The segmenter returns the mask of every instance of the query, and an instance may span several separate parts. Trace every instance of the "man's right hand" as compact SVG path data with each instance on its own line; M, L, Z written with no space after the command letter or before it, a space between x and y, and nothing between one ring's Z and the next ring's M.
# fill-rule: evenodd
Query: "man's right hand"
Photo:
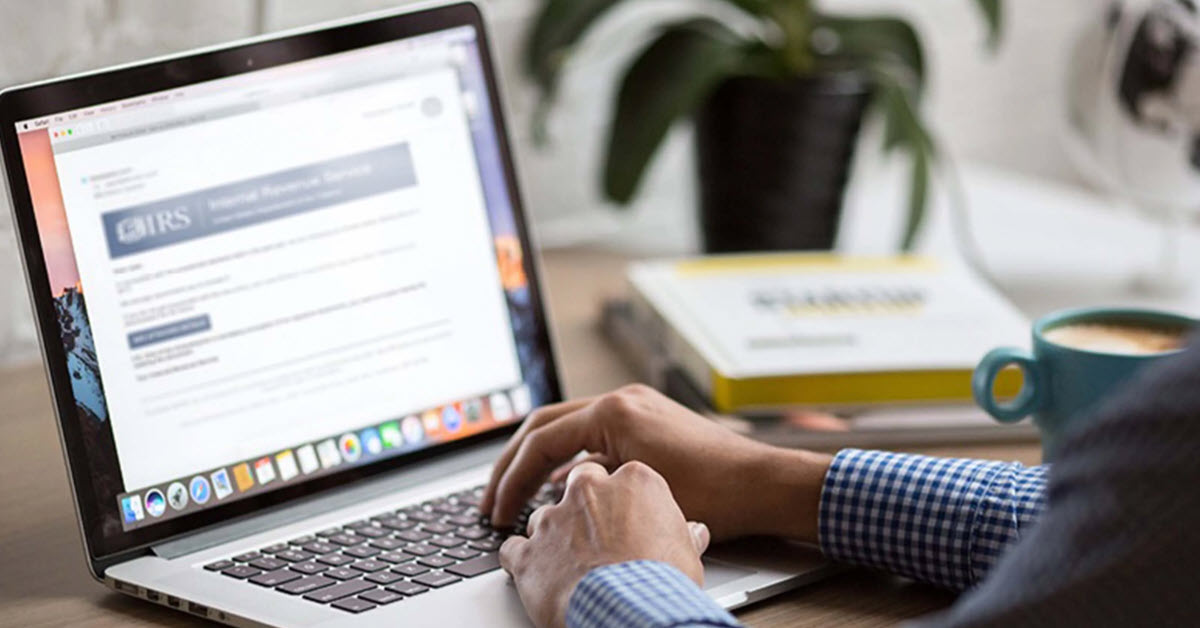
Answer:
M529 415L497 461L480 507L499 528L513 524L520 508L551 475L564 478L574 457L581 451L589 452L588 460L598 462L611 470L635 459L650 466L666 479L686 518L705 523L717 540L749 535L773 535L815 542L820 491L831 457L809 452L776 448L745 438L689 410L648 387L633 385L599 397L562 403L542 408Z

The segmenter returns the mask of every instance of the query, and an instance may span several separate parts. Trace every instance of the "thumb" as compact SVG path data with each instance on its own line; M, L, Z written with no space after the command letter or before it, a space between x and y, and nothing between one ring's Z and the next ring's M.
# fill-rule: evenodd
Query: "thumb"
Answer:
M693 521L689 521L688 526L693 542L698 554L703 554L707 549L711 540L711 535L707 526L703 523Z

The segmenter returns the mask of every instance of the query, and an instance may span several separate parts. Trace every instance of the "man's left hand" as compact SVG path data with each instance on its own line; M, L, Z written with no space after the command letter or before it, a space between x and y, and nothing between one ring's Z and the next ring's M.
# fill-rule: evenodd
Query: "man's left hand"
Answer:
M530 516L527 526L528 537L515 536L508 539L500 549L501 564L513 577L523 603L532 620L540 627L564 626L569 599L576 586L590 570L601 566L636 560L660 561L672 565L700 585L704 579L700 557L709 544L709 532L703 524L686 521L665 480L647 465L637 462L625 463L611 475L599 464L588 462L575 466L568 477L563 499L558 504L541 507Z

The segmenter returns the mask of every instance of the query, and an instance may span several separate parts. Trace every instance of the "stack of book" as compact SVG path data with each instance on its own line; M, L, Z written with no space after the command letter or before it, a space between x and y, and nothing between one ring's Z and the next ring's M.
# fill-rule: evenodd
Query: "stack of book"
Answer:
M972 405L970 383L973 367L988 350L999 345L1027 346L1029 322L995 290L959 262L921 257L847 257L828 254L752 254L637 263L628 268L629 298L606 303L601 327L643 378L679 401L761 439L792 446L868 446L1036 438L1036 431L1028 424L1000 426ZM1021 387L1020 371L1003 372L996 385L999 396L1014 396Z

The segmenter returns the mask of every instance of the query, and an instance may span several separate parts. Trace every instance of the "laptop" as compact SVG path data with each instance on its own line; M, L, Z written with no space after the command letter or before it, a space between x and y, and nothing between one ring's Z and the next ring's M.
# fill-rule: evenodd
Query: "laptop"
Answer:
M504 535L481 522L477 504L493 458L531 409L563 399L533 248L518 190L485 23L478 6L466 2L377 14L7 90L0 94L0 147L89 569L96 579L119 592L212 620L242 626L527 625L528 620L495 552ZM810 549L767 540L715 548L706 563L707 591L727 608L742 605L821 577L830 567ZM528 507L556 499L548 487Z

